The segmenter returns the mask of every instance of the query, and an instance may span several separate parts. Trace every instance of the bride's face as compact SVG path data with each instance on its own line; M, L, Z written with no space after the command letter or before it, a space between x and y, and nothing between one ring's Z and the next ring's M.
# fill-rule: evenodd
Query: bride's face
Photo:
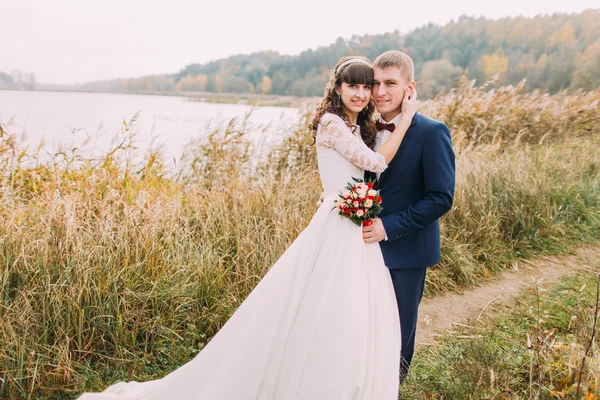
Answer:
M359 112L363 110L368 104L371 97L371 93L372 89L371 85L361 84L351 84L343 82L337 91L349 115L353 120L352 122L355 123Z

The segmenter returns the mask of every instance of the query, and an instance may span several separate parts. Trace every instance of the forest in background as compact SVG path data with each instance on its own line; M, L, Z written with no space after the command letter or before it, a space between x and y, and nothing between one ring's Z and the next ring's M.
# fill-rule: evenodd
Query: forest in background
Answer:
M578 14L554 14L530 18L520 17L495 20L464 16L443 26L429 24L404 35L398 30L390 33L339 38L331 45L304 51L298 55L283 55L273 51L266 51L245 55L237 55L203 64L189 64L175 74L146 76L139 78L92 82L66 88L38 83L31 74L17 73L26 79L0 72L0 89L62 89L107 92L169 92L256 93L301 96L321 96L330 70L340 57L348 55L364 55L372 60L384 51L396 49L406 52L414 59L420 96L431 97L449 90L462 72L466 70L469 77L481 84L494 75L498 76L497 85L515 84L526 78L525 90L540 90L551 93L566 89L592 90L600 86L600 10L587 10Z

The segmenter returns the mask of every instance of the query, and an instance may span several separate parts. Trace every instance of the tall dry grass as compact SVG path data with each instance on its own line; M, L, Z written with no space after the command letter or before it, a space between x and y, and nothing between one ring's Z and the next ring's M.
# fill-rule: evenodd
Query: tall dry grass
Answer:
M101 158L85 158L75 150L62 152L43 162L34 151L25 150L3 124L0 128L0 396L15 398L71 398L82 390L100 389L115 380L145 380L161 376L192 358L213 335L310 220L320 191L312 138L302 123L289 129L294 132L258 166L252 166L255 155L242 125L233 123L188 146L176 176L165 168L158 150L150 150L141 161L132 155L130 126L124 125L123 141ZM533 253L556 252L582 240L592 240L600 231L599 121L598 106L600 91L570 95L521 94L519 86L489 93L466 82L453 92L422 105L423 112L448 123L454 135L457 158L457 185L454 209L443 220L443 261L428 274L427 295L466 286L507 266L513 259Z

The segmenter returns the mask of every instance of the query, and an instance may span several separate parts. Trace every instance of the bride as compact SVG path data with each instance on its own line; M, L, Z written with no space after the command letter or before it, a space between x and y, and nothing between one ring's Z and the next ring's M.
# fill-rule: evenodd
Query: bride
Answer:
M364 244L361 227L340 216L334 208L334 199L353 177L362 178L365 170L381 173L396 153L416 111L416 98L407 92L402 107L402 120L392 135L377 152L371 150L375 140L374 105L371 94L374 77L372 64L364 57L344 57L334 68L323 99L310 126L316 134L318 165L324 193L323 203L305 229L291 245L212 340L194 359L161 379L142 383L120 382L99 393L84 393L80 400L172 400L393 400L397 399L400 357L400 328L394 290L378 244Z

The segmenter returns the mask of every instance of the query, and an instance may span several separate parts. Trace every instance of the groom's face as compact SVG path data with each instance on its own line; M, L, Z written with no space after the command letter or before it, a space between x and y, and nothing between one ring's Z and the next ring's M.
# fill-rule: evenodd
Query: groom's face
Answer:
M410 85L415 83L408 82L399 68L393 67L382 68L374 67L374 76L373 97L378 111L385 121L389 121L400 114L402 102L406 91L410 89Z

